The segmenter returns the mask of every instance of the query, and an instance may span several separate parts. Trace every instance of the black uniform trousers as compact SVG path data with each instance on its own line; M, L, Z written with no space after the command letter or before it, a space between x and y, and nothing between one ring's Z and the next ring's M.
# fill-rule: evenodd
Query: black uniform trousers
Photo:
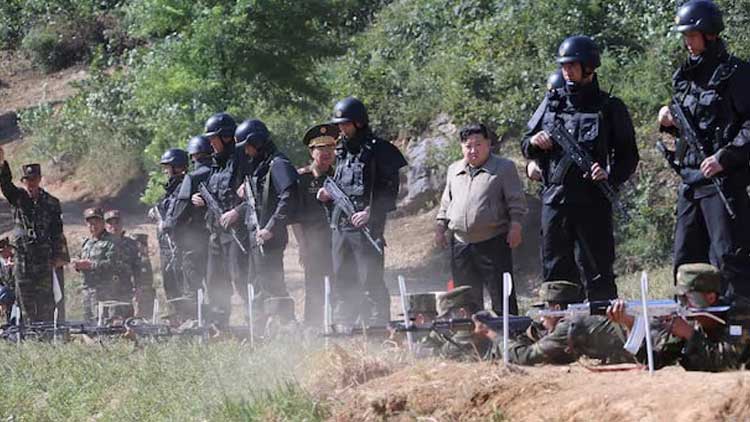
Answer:
M234 239L229 236L212 233L209 238L207 269L207 297L209 302L210 318L221 324L228 325L231 314L231 300L235 286L241 293L246 287L248 266L247 262L248 258L247 254L243 253Z
M503 309L502 291L503 273L509 272L512 276L513 267L512 252L506 241L507 234L502 234L487 240L476 243L464 243L453 237L451 244L451 264L452 274L455 286L471 286L471 293L474 302L479 309L484 309L484 288L486 287L490 295L492 308L498 315L502 315ZM514 287L509 298L509 313L515 315L519 312Z
M251 276L250 282L254 284L256 295L261 295L266 298L288 297L289 295L285 282L283 259L286 245L275 245L264 247L264 252L262 256L258 249L253 250L253 258L250 263L250 267L249 272ZM247 299L247 285L241 291L242 299Z
M718 193L698 198L694 197L692 190L682 187L678 196L674 240L674 267L675 281L678 266L687 263L709 263L724 271L726 257L740 249L747 251L750 246L750 202L746 191L742 189L727 196L736 216L734 220L730 218ZM734 291L739 294L746 295L750 294L750 282L746 276L740 285L734 280ZM730 280L722 280L722 293L726 293Z
M541 247L544 281L564 280L584 285L586 297L589 301L615 299L618 295L613 268L615 258L613 224L611 207L607 202L589 205L555 204L542 204L542 243ZM576 255L585 270L582 281L577 262Z
M333 281L332 290L334 313L334 324L357 325L363 323L369 325L385 325L390 319L390 296L384 281L384 257L378 253L361 231L348 228L333 229L332 238ZM377 239L382 237L373 232L373 237Z
M304 262L305 289L304 320L307 325L318 327L322 324L324 311L324 279L328 276L332 283L333 267L331 241L331 229L327 226L315 229L305 229L304 241L306 242Z

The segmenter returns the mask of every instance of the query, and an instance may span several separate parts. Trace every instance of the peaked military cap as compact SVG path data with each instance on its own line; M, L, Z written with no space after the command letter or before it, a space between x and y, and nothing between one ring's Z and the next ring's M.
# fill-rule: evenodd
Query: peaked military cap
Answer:
M677 272L677 281L676 288L677 294L683 295L692 292L721 292L721 275L719 270L715 266L704 263L690 263L679 265Z
M333 124L320 124L308 129L303 138L303 143L310 148L313 148L323 146L335 146L339 133L338 127Z
M112 209L107 211L104 215L104 220L107 221L111 219L119 219L121 218L121 214L119 210L115 209Z
M549 302L566 304L575 303L581 300L581 290L579 285L568 281L550 281L542 283L539 289L539 297L542 302Z
M444 317L451 311L464 307L477 307L480 305L473 302L471 294L471 286L461 286L447 292L437 294L437 306L438 318Z
M104 212L101 208L95 207L91 208L89 208L84 211L83 215L85 220L87 220L91 218L98 218L103 219L104 217Z
M22 180L28 178L32 177L41 176L41 168L40 164L34 163L32 164L26 164L22 166Z

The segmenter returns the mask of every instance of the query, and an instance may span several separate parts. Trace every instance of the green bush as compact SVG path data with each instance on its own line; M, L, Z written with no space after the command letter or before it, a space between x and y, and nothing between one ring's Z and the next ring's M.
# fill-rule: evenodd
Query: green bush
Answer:
M37 24L25 35L21 44L22 49L30 56L32 63L45 72L50 72L62 69L83 59L88 56L90 45L95 41L96 23L88 23L68 21L65 17L59 16L49 22Z

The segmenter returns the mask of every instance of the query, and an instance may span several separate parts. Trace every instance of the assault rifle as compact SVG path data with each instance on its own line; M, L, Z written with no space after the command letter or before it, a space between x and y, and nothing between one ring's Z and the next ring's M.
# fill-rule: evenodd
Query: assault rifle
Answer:
M199 192L205 203L208 211L212 214L217 224L218 224L223 213L223 211L215 197L210 192L206 186L205 182L199 184ZM247 251L238 236L236 229L229 226L228 230L230 234L241 249L243 253L247 254Z
M647 315L651 318L659 318L671 316L686 318L694 318L700 316L707 317L725 325L726 321L715 315L725 313L730 310L730 306L717 306L702 308L686 307L671 299L660 299L658 300L647 300L646 305ZM532 309L526 314L535 320L542 317L569 317L593 315L605 315L607 308L615 301L604 300L568 305L567 309L562 310L542 309ZM643 305L641 301L626 301L625 306L626 314L637 317L624 348L633 354L637 353L647 334L644 329L644 325L640 319L643 314Z
M579 168L584 173L590 173L592 167L595 162L588 151L583 148L571 135L560 120L556 120L549 134ZM617 193L609 181L607 179L594 181L595 186L601 191L614 208L626 221L630 219L629 214L620 201Z
M164 219L162 214L158 206L153 206L154 214L157 219L158 227L161 228L160 233L165 240L170 251L170 258L165 267L166 271L176 271L175 265L178 254L176 245L169 234L167 230L163 229L164 225Z
M244 190L247 204L247 208L245 216L245 223L248 228L252 228L256 231L261 229L256 204L255 192L252 187L250 176L246 176L244 183ZM257 244L261 256L265 255L262 241L258 241L251 233L250 240L251 244Z
M324 182L324 188L333 199L334 206L350 220L353 215L357 212L356 208L350 199L329 175ZM364 226L359 229L377 252L381 255L383 255L383 250L379 243L373 238L368 226Z
M681 106L673 99L669 107L675 125L680 133L680 137L696 155L700 162L706 159L708 155L705 150L703 143L698 139L697 133ZM731 219L735 219L736 215L732 207L728 201L722 189L721 182L721 178L717 177L708 178L715 188L725 208Z
M363 335L384 336L394 332L413 333L417 332L448 331L473 331L476 326L472 318L457 318L455 319L438 319L426 324L411 324L407 327L402 320L392 321L387 325L381 326L359 327L354 327L347 329L336 329L336 327L328 334L324 334L325 337L349 337ZM532 324L533 319L526 316L509 316L509 331L511 335L522 333ZM482 323L488 326L491 330L501 332L503 329L503 317L492 317L477 315L477 320Z

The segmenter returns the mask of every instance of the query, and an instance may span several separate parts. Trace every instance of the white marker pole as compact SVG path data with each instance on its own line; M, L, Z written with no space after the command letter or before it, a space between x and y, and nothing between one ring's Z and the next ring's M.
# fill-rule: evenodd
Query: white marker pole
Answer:
M103 324L104 307L104 303L102 302L98 302L98 307L97 311L98 313L98 317L97 326L101 327Z
M254 286L249 282L247 286L248 294L248 302L247 307L249 324L250 344L251 348L254 348L254 332L253 305L255 298Z
M55 307L53 314L53 344L57 344L57 340L58 320L59 312L57 307Z
M152 324L156 325L158 323L159 307L159 302L158 298L154 298L153 308L152 315Z
M405 280L403 276L399 275L398 278L403 316L404 318L404 325L407 330L407 339L409 351L412 352L413 350L413 339L412 332L408 330L411 326L406 293Z
M509 364L508 351L509 323L509 297L512 291L512 279L510 274L506 272L503 275L503 362L506 366Z
M324 304L323 323L324 325L323 330L324 334L329 334L332 324L332 317L330 297L331 293L331 289L330 280L329 276L324 276Z
M198 289L197 292L197 313L198 325L199 327L203 327L203 311L202 307L204 299L204 296L203 289Z
M645 335L647 351L649 374L653 376L654 370L654 366L653 349L650 328L650 322L648 317L647 306L648 277L646 271L643 270L641 280L641 288L642 310L643 323L646 335Z

